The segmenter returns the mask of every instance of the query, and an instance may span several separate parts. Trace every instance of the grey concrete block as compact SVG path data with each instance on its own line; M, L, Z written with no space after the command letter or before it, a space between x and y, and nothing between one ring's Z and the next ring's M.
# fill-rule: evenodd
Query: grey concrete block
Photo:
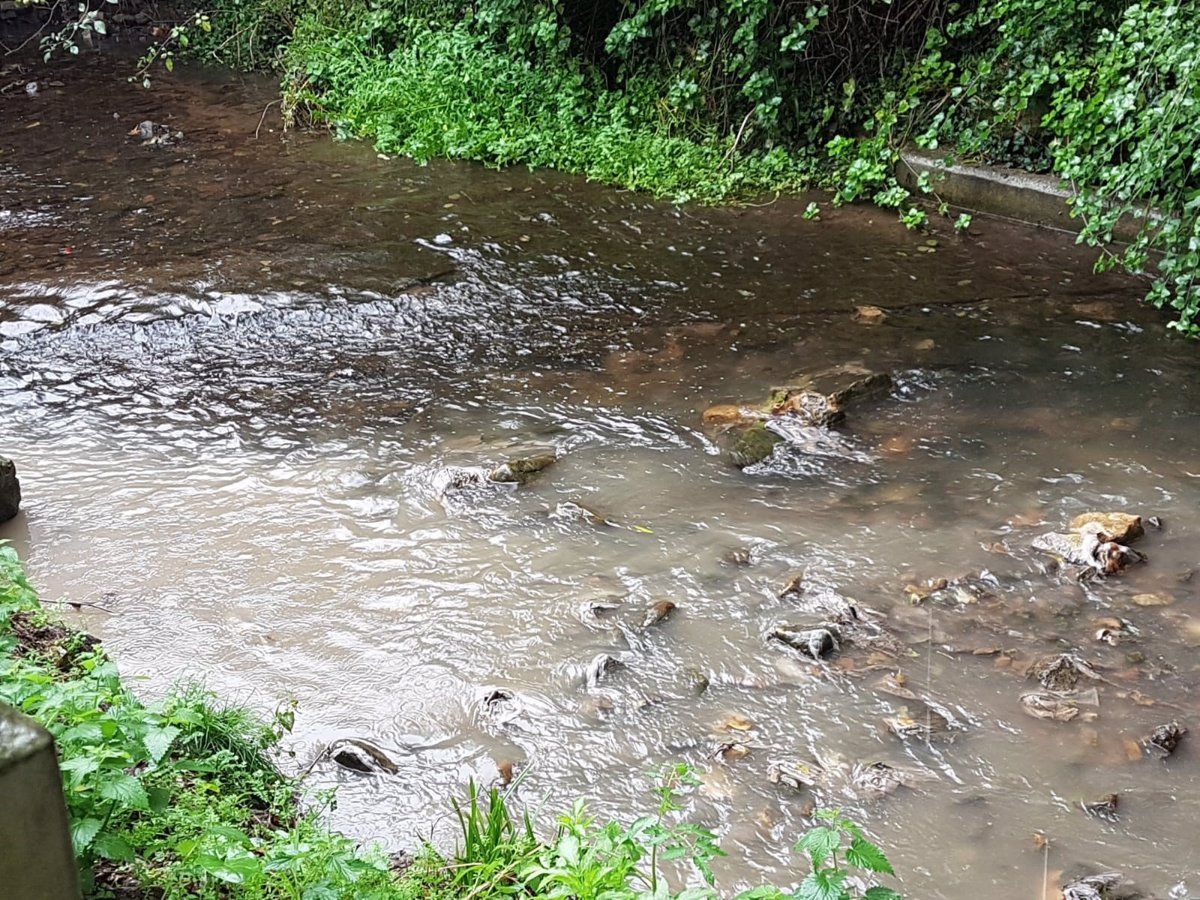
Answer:
M0 894L7 900L76 900L80 896L75 859L70 838L61 780L53 738L43 727L5 704L0 704Z

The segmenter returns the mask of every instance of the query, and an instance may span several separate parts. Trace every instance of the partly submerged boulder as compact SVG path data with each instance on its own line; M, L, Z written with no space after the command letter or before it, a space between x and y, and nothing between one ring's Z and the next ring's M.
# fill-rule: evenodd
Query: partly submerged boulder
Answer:
M496 482L509 483L524 483L556 462L557 456L553 452L525 457L514 458L494 468L489 474L489 479Z
M14 517L18 512L20 507L21 495L19 481L17 477L15 465L10 459L0 456L0 522L6 521Z
M733 434L729 458L736 467L743 468L765 460L781 441L807 452L825 451L826 455L855 456L839 447L826 448L819 435L830 435L829 429L843 421L849 408L888 395L893 383L889 375L852 364L839 366L796 376L783 385L774 387L763 403L720 404L707 408L701 415L706 427Z
M1032 547L1056 557L1071 565L1082 566L1101 575L1117 574L1131 564L1143 561L1144 557L1137 551L1115 541L1104 539L1099 525L1090 521L1085 523L1081 531L1069 534L1050 533L1039 536L1033 540Z

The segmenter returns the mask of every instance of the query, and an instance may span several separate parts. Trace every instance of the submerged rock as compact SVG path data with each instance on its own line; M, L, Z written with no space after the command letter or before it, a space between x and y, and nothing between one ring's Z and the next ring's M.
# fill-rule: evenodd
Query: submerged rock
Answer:
M1065 885L1062 890L1062 900L1116 900L1117 896L1114 892L1125 882L1123 876L1118 873L1105 873L1076 879Z
M590 627L600 627L604 618L620 607L619 603L603 600L589 600L583 602L579 608L579 617L581 622Z
M1080 532L1068 534L1048 533L1034 539L1032 546L1036 549L1056 557L1069 564L1085 567L1089 571L1101 575L1111 575L1119 573L1129 565L1144 561L1142 554L1117 542L1101 540L1102 531L1096 523L1088 522Z
M850 782L856 794L867 799L881 799L894 793L902 787L911 788L918 779L910 773L879 761L855 765L851 771Z
M568 500L557 504L549 510L549 517L554 520L567 522L580 521L599 527L606 526L617 526L614 522L598 512L583 504L573 500Z
M1095 713L1084 713L1080 707L1082 701L1094 705L1098 705L1094 690L1085 694L1074 692L1056 692L1047 690L1039 692L1031 692L1021 695L1019 700L1022 711L1035 718L1061 722L1071 722L1082 715L1085 719L1095 718Z
M656 603L648 609L641 624L644 629L663 621L671 615L676 608L676 604L668 600L664 600Z
M354 738L336 740L327 747L326 754L330 759L342 768L364 774L396 774L399 768L381 748L366 740Z
M622 661L608 653L600 653L594 657L584 670L584 683L588 688L596 687L611 672L623 666Z
M0 523L15 517L20 508L21 494L19 481L17 477L15 464L10 459L0 456Z
M800 790L817 786L825 775L825 770L815 762L799 759L789 759L772 763L768 770L768 778L772 783L785 785Z
M1030 667L1027 673L1038 679L1042 686L1048 690L1061 693L1074 690L1082 679L1099 680L1100 676L1092 666L1083 660L1071 654L1061 654L1057 656L1036 661Z
M1151 734L1141 740L1142 747L1148 754L1164 759L1173 754L1182 739L1188 732L1187 728L1174 722L1156 726Z
M797 377L785 385L773 387L766 402L759 404L744 403L715 405L705 410L701 417L706 426L737 433L728 457L734 466L744 468L767 459L781 440L805 452L854 457L854 453L829 437L829 429L844 420L848 407L884 396L890 392L893 383L889 375L872 371L857 365L844 365Z
M783 440L780 436L767 429L761 421L742 432L728 455L731 463L738 468L745 468L763 461L773 453L776 445Z
M768 633L768 638L782 643L815 660L820 660L837 652L841 645L841 634L836 625L828 623L808 628L783 624L777 626Z
M1095 801L1082 801L1080 807L1086 814L1111 822L1116 822L1118 817L1119 795L1113 793Z
M922 701L924 708L917 710L915 714L908 707L904 707L895 715L883 718L884 724L889 732L903 740L914 738L927 741L943 735L948 735L956 726L948 713L935 708L929 701Z
M714 427L749 427L768 418L769 413L763 410L740 404L718 404L705 409L702 415L702 421L705 426Z

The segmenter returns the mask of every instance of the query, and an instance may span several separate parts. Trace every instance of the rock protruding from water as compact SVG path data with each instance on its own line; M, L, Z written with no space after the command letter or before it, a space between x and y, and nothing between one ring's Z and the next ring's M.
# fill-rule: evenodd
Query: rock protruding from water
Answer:
M1102 542L1115 542L1121 544L1129 544L1142 537L1145 532L1141 516L1117 512L1088 512L1075 517L1069 525L1070 530L1077 533L1087 529L1094 530Z
M1105 513L1089 512L1075 518L1070 524L1071 533L1048 533L1035 538L1032 543L1034 548L1056 557L1069 564L1083 567L1086 574L1113 575L1123 571L1128 565L1144 561L1142 554L1125 545L1144 535L1141 517L1123 513Z
M496 482L524 484L537 474L541 472L556 462L557 458L556 454L548 453L524 457L514 458L494 468L489 474L489 479Z
M839 455L836 442L818 448L820 434L831 434L828 430L842 423L850 409L888 395L893 385L891 376L855 365L843 365L808 374L797 375L784 385L773 387L766 400L758 403L719 404L706 409L701 416L705 426L731 436L730 461L739 468L745 468L769 457L780 442L795 446L808 452L822 452L826 455Z
M329 758L342 768L362 774L396 774L399 770L398 766L381 748L366 740L355 738L338 739L330 744L326 752Z
M21 498L20 484L17 477L15 464L10 459L0 456L0 522L6 521L16 516L19 511Z

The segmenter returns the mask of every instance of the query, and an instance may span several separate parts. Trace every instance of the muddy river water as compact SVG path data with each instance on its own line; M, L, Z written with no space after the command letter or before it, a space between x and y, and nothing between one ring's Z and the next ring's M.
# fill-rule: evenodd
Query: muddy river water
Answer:
M335 826L397 850L453 836L446 798L514 764L523 804L557 811L583 796L600 816L646 810L653 767L684 759L703 775L688 814L716 828L729 855L716 866L725 888L803 876L791 845L813 803L846 806L887 848L912 898L1042 898L1043 874L1086 864L1120 870L1157 897L1200 896L1200 576L1200 397L1196 346L1168 335L1132 280L1091 274L1092 256L1064 235L978 219L968 236L913 234L873 209L826 210L819 223L802 219L807 197L736 209L683 208L553 174L382 159L367 146L278 130L271 85L190 74L143 90L124 82L124 62L87 58L66 69L5 74L5 82L39 79L40 91L0 93L0 449L20 467L26 511L0 531L16 543L45 599L98 604L71 615L103 639L149 697L187 676L268 713L288 697L299 703L285 767L303 769L335 738L366 737L395 755L397 775L363 777L318 761L309 783L339 787ZM850 413L838 455L784 449L748 472L732 467L700 415L710 404L759 399L795 375L849 363L893 374L892 395ZM1136 545L1149 559L1121 576L1079 584L1028 545L1086 509L1123 509L1163 520ZM806 595L852 597L902 646L894 653L839 653L819 666L763 636L775 623L804 621L805 595L778 595L802 571ZM1033 718L1020 708L1031 660L1074 652L1102 675L1082 715L1066 723ZM874 800L833 775L807 791L771 781L772 764L798 757L841 766L880 761L918 774L914 786ZM560 460L527 485L443 492L446 469L552 450ZM954 720L950 734L900 738L883 723L927 707L877 686L890 672ZM1135 740L1172 719L1194 730L1167 761L1138 755ZM126 132L147 117L184 132L176 147L144 146ZM605 651L626 663L589 688L582 667ZM964 584L914 604L904 587L941 577ZM662 599L677 604L670 618L641 632L643 611ZM1112 822L1079 807L1112 792L1121 798ZM602 513L608 526L560 514L572 501ZM1126 620L1115 646L1095 639L1106 618ZM889 310L882 325L854 320L863 303ZM617 604L595 623L579 612L594 599ZM734 741L750 753L714 753Z

